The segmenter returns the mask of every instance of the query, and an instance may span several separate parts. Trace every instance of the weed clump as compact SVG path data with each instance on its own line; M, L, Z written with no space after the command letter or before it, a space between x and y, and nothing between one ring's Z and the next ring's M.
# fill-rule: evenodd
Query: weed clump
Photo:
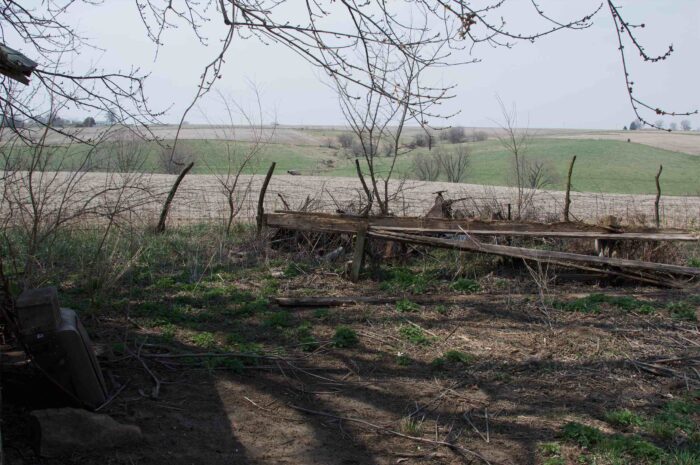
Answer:
M290 314L286 311L278 311L270 314L265 318L264 324L269 327L278 328L287 328L292 326L293 322Z
M450 286L452 290L463 293L474 293L479 292L481 288L478 282L474 280L465 278L460 278L452 283Z
M399 333L402 338L415 345L429 345L431 341L425 334L422 329L411 325L404 325L399 329Z
M403 299L396 302L396 310L403 313L414 312L418 311L421 307L419 305L407 299Z
M302 350L306 352L312 352L320 347L320 344L311 331L311 326L307 321L297 328L296 334L297 340L300 345Z
M694 305L689 302L685 301L679 301L677 302L669 303L666 307L670 314L672 318L679 320L692 321L697 321L696 309Z
M605 415L605 420L609 423L613 425L620 426L639 426L643 425L644 421L642 417L631 411L627 409L623 409L609 412Z
M332 341L334 346L340 348L348 348L353 347L357 345L359 341L357 334L352 328L345 326L338 326L336 330Z
M210 349L216 347L216 342L215 338L213 334L209 332L202 332L193 336L192 340L194 344L198 347L205 349Z
M405 434L412 436L417 436L421 433L422 421L417 420L409 416L402 418L400 425L400 431Z
M460 351L454 350L450 350L445 352L442 356L438 357L431 362L431 366L435 369L443 369L450 365L467 365L473 363L475 359L473 355L465 353Z
M388 276L386 280L380 284L380 289L385 291L398 292L408 292L418 294L426 292L431 286L434 280L434 276L428 272L416 272L408 268L396 267L387 271Z
M569 301L563 301L557 300L552 303L553 307L559 310L584 313L600 313L603 304L607 305L616 309L628 312L635 311L646 314L653 313L655 310L653 306L628 296L612 296L599 293L594 293L585 297Z
M269 306L269 301L264 298L258 298L252 301L241 303L237 310L237 313L242 316L251 316L255 314L260 313L266 310Z
M310 268L308 265L300 263L290 262L283 271L283 275L288 278L291 278L299 276L303 274L307 274L310 270Z
M330 315L330 312L328 308L319 308L315 310L313 314L314 318L316 318L324 321L328 319Z
M604 463L623 463L672 465L687 464L692 465L700 463L700 427L697 422L697 415L700 411L698 399L700 392L696 392L686 397L675 399L666 403L658 414L648 417L637 414L627 409L612 411L605 415L605 420L613 426L634 427L639 434L605 434L598 429L575 422L569 423L563 427L562 436L566 439L589 451L591 457L582 456L589 463L597 463L602 458ZM659 446L666 443L666 449ZM644 438L651 438L653 443Z

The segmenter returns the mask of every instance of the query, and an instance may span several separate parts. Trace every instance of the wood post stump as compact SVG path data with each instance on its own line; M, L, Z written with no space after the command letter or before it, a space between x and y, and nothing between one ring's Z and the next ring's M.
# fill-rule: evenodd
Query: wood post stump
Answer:
M350 276L351 281L356 282L358 281L363 266L365 251L367 232L367 225L361 226L356 235L354 247L354 252L351 269Z

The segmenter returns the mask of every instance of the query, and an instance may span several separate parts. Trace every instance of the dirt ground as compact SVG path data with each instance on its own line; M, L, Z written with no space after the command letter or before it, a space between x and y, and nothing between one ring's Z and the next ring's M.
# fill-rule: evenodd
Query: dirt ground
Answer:
M362 305L324 309L292 308L285 312L291 324L269 325L269 315L283 311L272 305L264 309L267 320L256 314L238 320L228 317L226 300L202 309L216 316L198 320L196 330L213 332L218 342L230 331L261 346L266 357L255 363L235 364L211 363L202 368L199 359L157 357L153 354L212 352L179 333L167 343L157 342L164 328L148 325L148 318L111 315L86 319L96 343L113 344L117 333L141 353L162 384L158 398L150 398L153 382L136 358L117 353L102 361L109 378L128 387L104 410L120 422L135 424L143 429L144 442L100 456L77 456L41 461L32 454L21 426L26 410L4 404L6 452L11 464L370 464L442 464L475 463L512 464L579 463L586 450L561 440L562 425L574 421L599 427L606 434L615 430L604 421L607 412L623 408L652 413L670 399L686 395L700 380L651 374L631 362L660 360L678 373L696 377L687 363L699 357L700 339L697 322L680 321L661 311L650 314L604 306L599 313L572 312L541 305L536 293L515 294L516 284L486 277L484 290L455 305L434 304L402 311L393 305ZM371 295L383 292L373 280L354 285L328 272L305 272L280 280L279 295ZM660 291L623 288L614 291L660 308L689 295ZM320 345L312 352L301 351L291 332L305 322ZM588 285L566 285L547 298L570 301L596 290ZM352 327L360 340L352 347L337 347L332 344L334 327ZM562 462L545 462L541 444L560 441ZM412 341L404 328L418 328L426 340ZM253 291L260 284L252 277L236 284ZM464 360L442 360L450 350L465 354Z

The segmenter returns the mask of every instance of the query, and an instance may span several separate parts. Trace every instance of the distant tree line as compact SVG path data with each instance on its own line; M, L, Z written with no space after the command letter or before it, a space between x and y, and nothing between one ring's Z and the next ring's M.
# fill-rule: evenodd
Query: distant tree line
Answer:
M639 130L643 128L644 124L638 119L636 119L631 122L629 126L624 126L622 130ZM689 119L683 119L680 123L680 127L682 131L692 131L692 125ZM665 123L663 120L659 119L654 122L654 126L658 129L665 129ZM679 126L677 122L671 122L668 127L668 130L673 131L677 131Z

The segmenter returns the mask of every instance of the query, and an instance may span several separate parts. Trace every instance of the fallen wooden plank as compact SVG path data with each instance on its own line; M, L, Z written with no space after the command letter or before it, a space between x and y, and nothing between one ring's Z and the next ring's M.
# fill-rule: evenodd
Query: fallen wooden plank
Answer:
M390 232L369 231L369 236L418 244L440 246L457 249L495 254L499 255L543 261L550 259L569 262L611 266L627 269L641 270L693 276L700 276L700 268L616 258L603 257L545 250L516 247L482 243L474 239L460 240L447 239Z
M699 240L699 235L680 230L671 229L637 228L628 227L624 230L616 230L612 228L581 223L540 223L478 220L474 219L453 219L406 217L369 217L301 212L277 212L265 214L266 223L269 227L287 229L321 232L354 233L364 226L371 229L400 230L404 232L433 232L444 233L465 231L479 235L494 235L585 238L652 240L677 240L688 241ZM641 236L633 236L628 234L641 234Z
M542 262L589 271L598 271L657 285L680 288L684 287L688 284L666 276L649 275L649 273L664 273L671 276L676 275L687 279L700 277L700 269L682 266L615 258L602 257L568 253L489 244L482 243L472 238L462 241L389 232L370 232L368 234L372 237L414 244L492 254Z
M497 231L491 230L485 230L465 229L465 231L471 235L502 236L527 237L546 237L570 239L596 239L619 240L662 241L696 241L700 240L700 235L678 233L670 234L644 233L616 233L581 231L535 231L501 230ZM462 232L451 229L413 228L397 227L372 227L369 229L380 231L392 231L410 233L458 233Z

